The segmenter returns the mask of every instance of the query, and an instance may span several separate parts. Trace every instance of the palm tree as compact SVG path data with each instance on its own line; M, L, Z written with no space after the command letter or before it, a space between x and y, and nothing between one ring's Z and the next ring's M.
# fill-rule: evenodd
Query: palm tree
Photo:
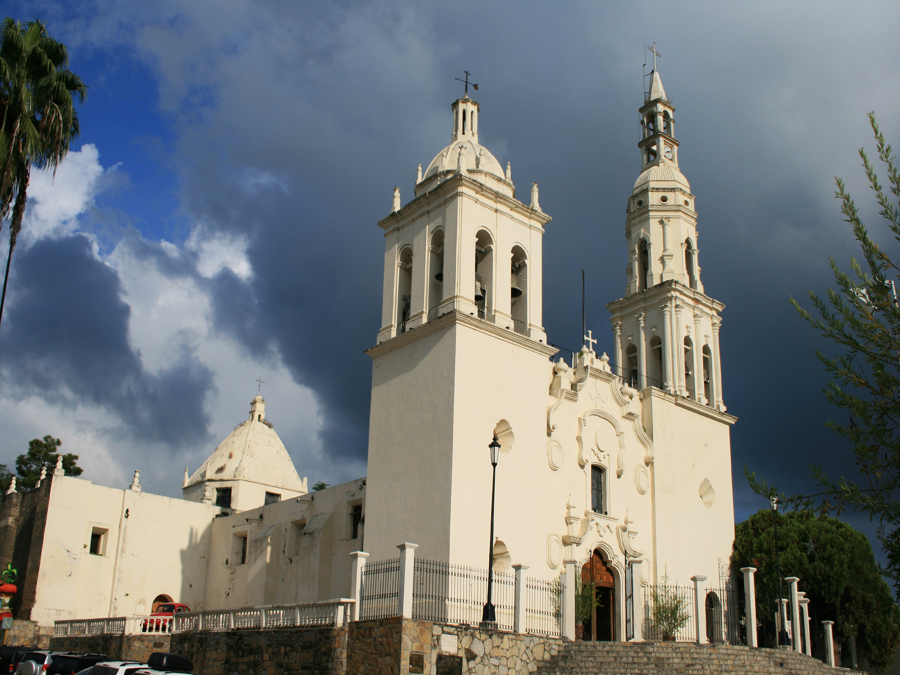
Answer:
M78 76L68 70L68 55L65 46L47 35L44 25L38 21L19 23L7 17L0 26L0 156L0 218L10 218L10 244L0 304L0 321L2 316L12 255L21 226L25 208L31 167L55 169L68 152L70 143L79 133L78 117L74 105L74 96L84 101L87 89Z

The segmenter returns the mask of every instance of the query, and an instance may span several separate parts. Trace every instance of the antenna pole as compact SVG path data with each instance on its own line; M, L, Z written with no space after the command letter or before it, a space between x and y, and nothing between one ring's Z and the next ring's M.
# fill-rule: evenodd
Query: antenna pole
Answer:
M583 268L582 271L582 335L587 335L585 330L586 326L585 321L585 273Z

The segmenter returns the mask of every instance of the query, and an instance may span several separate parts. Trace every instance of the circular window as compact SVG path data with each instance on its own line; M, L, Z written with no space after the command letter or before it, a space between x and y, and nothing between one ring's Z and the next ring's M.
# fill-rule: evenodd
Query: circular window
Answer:
M642 207L644 203L642 199L638 199L636 203L638 207Z
M690 202L689 200L685 200L684 204L686 207L690 207Z
M664 203L668 202L668 197L665 195L664 195L660 197L660 202Z

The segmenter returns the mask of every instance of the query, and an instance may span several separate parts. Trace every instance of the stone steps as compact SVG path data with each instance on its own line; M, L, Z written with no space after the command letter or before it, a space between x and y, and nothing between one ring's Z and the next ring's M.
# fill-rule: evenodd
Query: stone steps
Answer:
M536 675L715 675L722 673L738 673L752 675L833 675L850 672L843 669L832 669L817 659L782 649L753 649L741 646L715 645L698 646L692 643L664 643L660 642L626 643L577 642L565 646L557 656L537 667Z

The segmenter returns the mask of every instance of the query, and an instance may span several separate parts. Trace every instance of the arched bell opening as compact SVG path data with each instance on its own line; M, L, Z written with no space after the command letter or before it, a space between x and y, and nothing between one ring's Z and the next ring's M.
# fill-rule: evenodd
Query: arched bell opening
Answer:
M696 391L695 386L695 382L693 362L693 345L690 337L684 337L684 363L685 385L689 396L693 398Z
M673 121L668 111L663 112L662 127L662 132L670 136L674 136L673 125Z
M663 364L662 341L659 336L653 336L650 340L649 344L648 365L648 371L649 385L659 388L664 388L663 377Z
M625 356L626 368L623 374L625 381L629 386L636 389L640 387L637 354L637 347L631 343L626 349Z
M437 229L431 237L429 268L431 272L428 287L427 305L428 309L428 321L437 318L438 308L443 299L444 277L444 229Z
M588 560L581 568L581 592L587 594L593 594L595 606L584 624L583 639L594 641L614 641L617 637L617 595L616 591L617 587L615 569L601 550L595 549Z
M484 319L491 319L494 305L493 297L494 285L493 275L494 261L494 249L493 240L489 232L481 230L476 234L475 255L474 300L478 310L478 317Z
M684 246L685 254L685 270L689 287L696 290L697 288L697 282L695 270L694 251L691 241L687 239Z
M646 239L641 238L638 247L638 267L637 271L638 279L638 291L642 291L646 290L648 286L649 262L649 245Z
M410 316L411 298L412 266L413 262L412 249L406 246L400 253L398 265L397 302L396 304L397 310L396 320L397 324L397 334L404 334Z
M528 290L527 253L520 246L514 246L511 252L511 312L516 332L526 335L528 324Z
M712 359L710 349L708 345L704 345L702 351L703 373L703 389L704 395L708 404L711 404L712 400L711 382L712 376Z

